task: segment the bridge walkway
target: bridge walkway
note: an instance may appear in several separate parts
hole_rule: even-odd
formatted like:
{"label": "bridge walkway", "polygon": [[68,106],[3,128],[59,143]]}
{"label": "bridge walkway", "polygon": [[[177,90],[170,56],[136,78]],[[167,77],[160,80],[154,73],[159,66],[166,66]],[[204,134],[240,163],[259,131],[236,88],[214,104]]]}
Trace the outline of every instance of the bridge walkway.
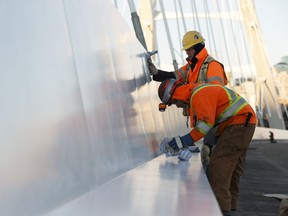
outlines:
{"label": "bridge walkway", "polygon": [[280,140],[276,143],[271,144],[269,140],[253,140],[247,153],[245,165],[245,172],[241,179],[240,188],[240,194],[239,211],[241,216],[279,216],[279,212],[280,200],[268,196],[274,197],[280,194],[287,196],[288,194],[288,140]]}

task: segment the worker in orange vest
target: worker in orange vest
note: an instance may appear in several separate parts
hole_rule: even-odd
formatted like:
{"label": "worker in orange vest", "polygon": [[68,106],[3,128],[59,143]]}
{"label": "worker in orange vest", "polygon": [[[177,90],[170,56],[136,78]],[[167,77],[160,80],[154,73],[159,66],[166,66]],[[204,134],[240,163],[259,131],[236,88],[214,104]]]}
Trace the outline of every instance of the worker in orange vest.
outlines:
{"label": "worker in orange vest", "polygon": [[230,211],[236,211],[238,202],[239,192],[239,183],[240,177],[243,173],[243,165],[248,147],[254,133],[256,122],[256,116],[254,111],[245,99],[229,88],[215,84],[196,84],[192,83],[188,84],[184,84],[174,79],[169,79],[162,82],[159,87],[158,92],[159,97],[163,104],[170,105],[174,104],[178,107],[184,107],[189,109],[190,125],[193,129],[187,134],[183,136],[177,136],[171,139],[167,142],[161,142],[160,151],[168,156],[177,156],[181,160],[189,160],[192,154],[189,148],[197,141],[212,131],[217,138],[215,146],[211,154],[208,172],[208,179],[218,201],[220,207],[224,215],[230,215]]}
{"label": "worker in orange vest", "polygon": [[199,83],[210,83],[224,85],[228,83],[226,75],[224,70],[224,66],[219,62],[209,55],[207,50],[205,47],[205,40],[201,34],[197,31],[188,31],[183,37],[182,42],[183,48],[188,56],[186,59],[187,63],[183,66],[177,70],[173,72],[158,70],[152,62],[151,58],[148,58],[148,64],[149,70],[151,75],[153,75],[153,80],[162,82],[166,79],[174,78],[182,82],[190,83],[188,82]]}

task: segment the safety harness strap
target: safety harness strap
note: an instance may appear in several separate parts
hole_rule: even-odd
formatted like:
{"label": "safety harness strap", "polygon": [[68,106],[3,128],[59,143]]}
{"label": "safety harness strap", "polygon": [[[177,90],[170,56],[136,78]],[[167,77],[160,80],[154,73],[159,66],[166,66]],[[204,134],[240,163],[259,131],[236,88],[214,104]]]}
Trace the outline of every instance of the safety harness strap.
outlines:
{"label": "safety harness strap", "polygon": [[209,63],[214,60],[215,62],[215,60],[212,56],[208,55],[207,56],[204,61],[202,65],[201,66],[198,79],[198,82],[203,83],[207,83],[207,71]]}
{"label": "safety harness strap", "polygon": [[[224,86],[224,80],[217,76],[209,77],[209,80],[207,77],[207,73],[208,67],[210,62],[214,61],[218,62],[218,61],[215,60],[212,56],[208,55],[207,56],[204,61],[202,65],[201,66],[198,79],[197,81],[200,83],[211,83],[213,81],[217,81],[223,84]],[[223,68],[223,66],[219,61],[220,64]]]}

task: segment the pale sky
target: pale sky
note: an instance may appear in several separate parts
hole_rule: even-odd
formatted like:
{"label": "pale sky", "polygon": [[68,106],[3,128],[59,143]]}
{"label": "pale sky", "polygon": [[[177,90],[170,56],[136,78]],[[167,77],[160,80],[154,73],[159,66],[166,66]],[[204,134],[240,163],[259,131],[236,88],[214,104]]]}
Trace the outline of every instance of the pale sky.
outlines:
{"label": "pale sky", "polygon": [[[270,63],[271,66],[281,61],[281,57],[288,56],[288,0],[254,0],[257,15],[266,48]],[[126,11],[128,15],[130,15],[128,5],[123,6],[123,2],[126,2],[128,0],[117,0],[120,11]],[[136,7],[138,0],[134,0],[135,2]],[[130,20],[130,16],[128,16],[129,21]]]}
{"label": "pale sky", "polygon": [[263,35],[263,39],[266,45],[266,49],[271,63],[273,65],[280,62],[282,56],[288,56],[288,0],[254,0],[257,15],[261,30]]}

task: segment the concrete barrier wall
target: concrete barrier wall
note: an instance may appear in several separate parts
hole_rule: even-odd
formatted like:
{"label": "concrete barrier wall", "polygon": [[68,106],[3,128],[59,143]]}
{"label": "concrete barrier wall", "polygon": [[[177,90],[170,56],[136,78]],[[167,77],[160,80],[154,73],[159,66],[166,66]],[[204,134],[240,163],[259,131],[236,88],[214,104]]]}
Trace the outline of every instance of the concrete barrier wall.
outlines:
{"label": "concrete barrier wall", "polygon": [[107,181],[153,158],[159,142],[163,136],[170,136],[176,133],[184,134],[185,120],[177,109],[171,109],[165,113],[158,112],[157,83],[151,82],[143,55],[145,51],[137,40],[134,33],[128,27],[109,0],[63,0],[29,0],[25,1],[3,0],[0,9],[0,74],[0,98],[1,102],[0,123],[0,215],[20,215],[24,216],[40,215],[65,203],[97,187]]}
{"label": "concrete barrier wall", "polygon": [[283,130],[279,129],[269,128],[257,127],[254,134],[253,139],[270,139],[270,131],[273,132],[274,136],[274,139],[279,140],[280,139],[288,140],[288,130]]}

